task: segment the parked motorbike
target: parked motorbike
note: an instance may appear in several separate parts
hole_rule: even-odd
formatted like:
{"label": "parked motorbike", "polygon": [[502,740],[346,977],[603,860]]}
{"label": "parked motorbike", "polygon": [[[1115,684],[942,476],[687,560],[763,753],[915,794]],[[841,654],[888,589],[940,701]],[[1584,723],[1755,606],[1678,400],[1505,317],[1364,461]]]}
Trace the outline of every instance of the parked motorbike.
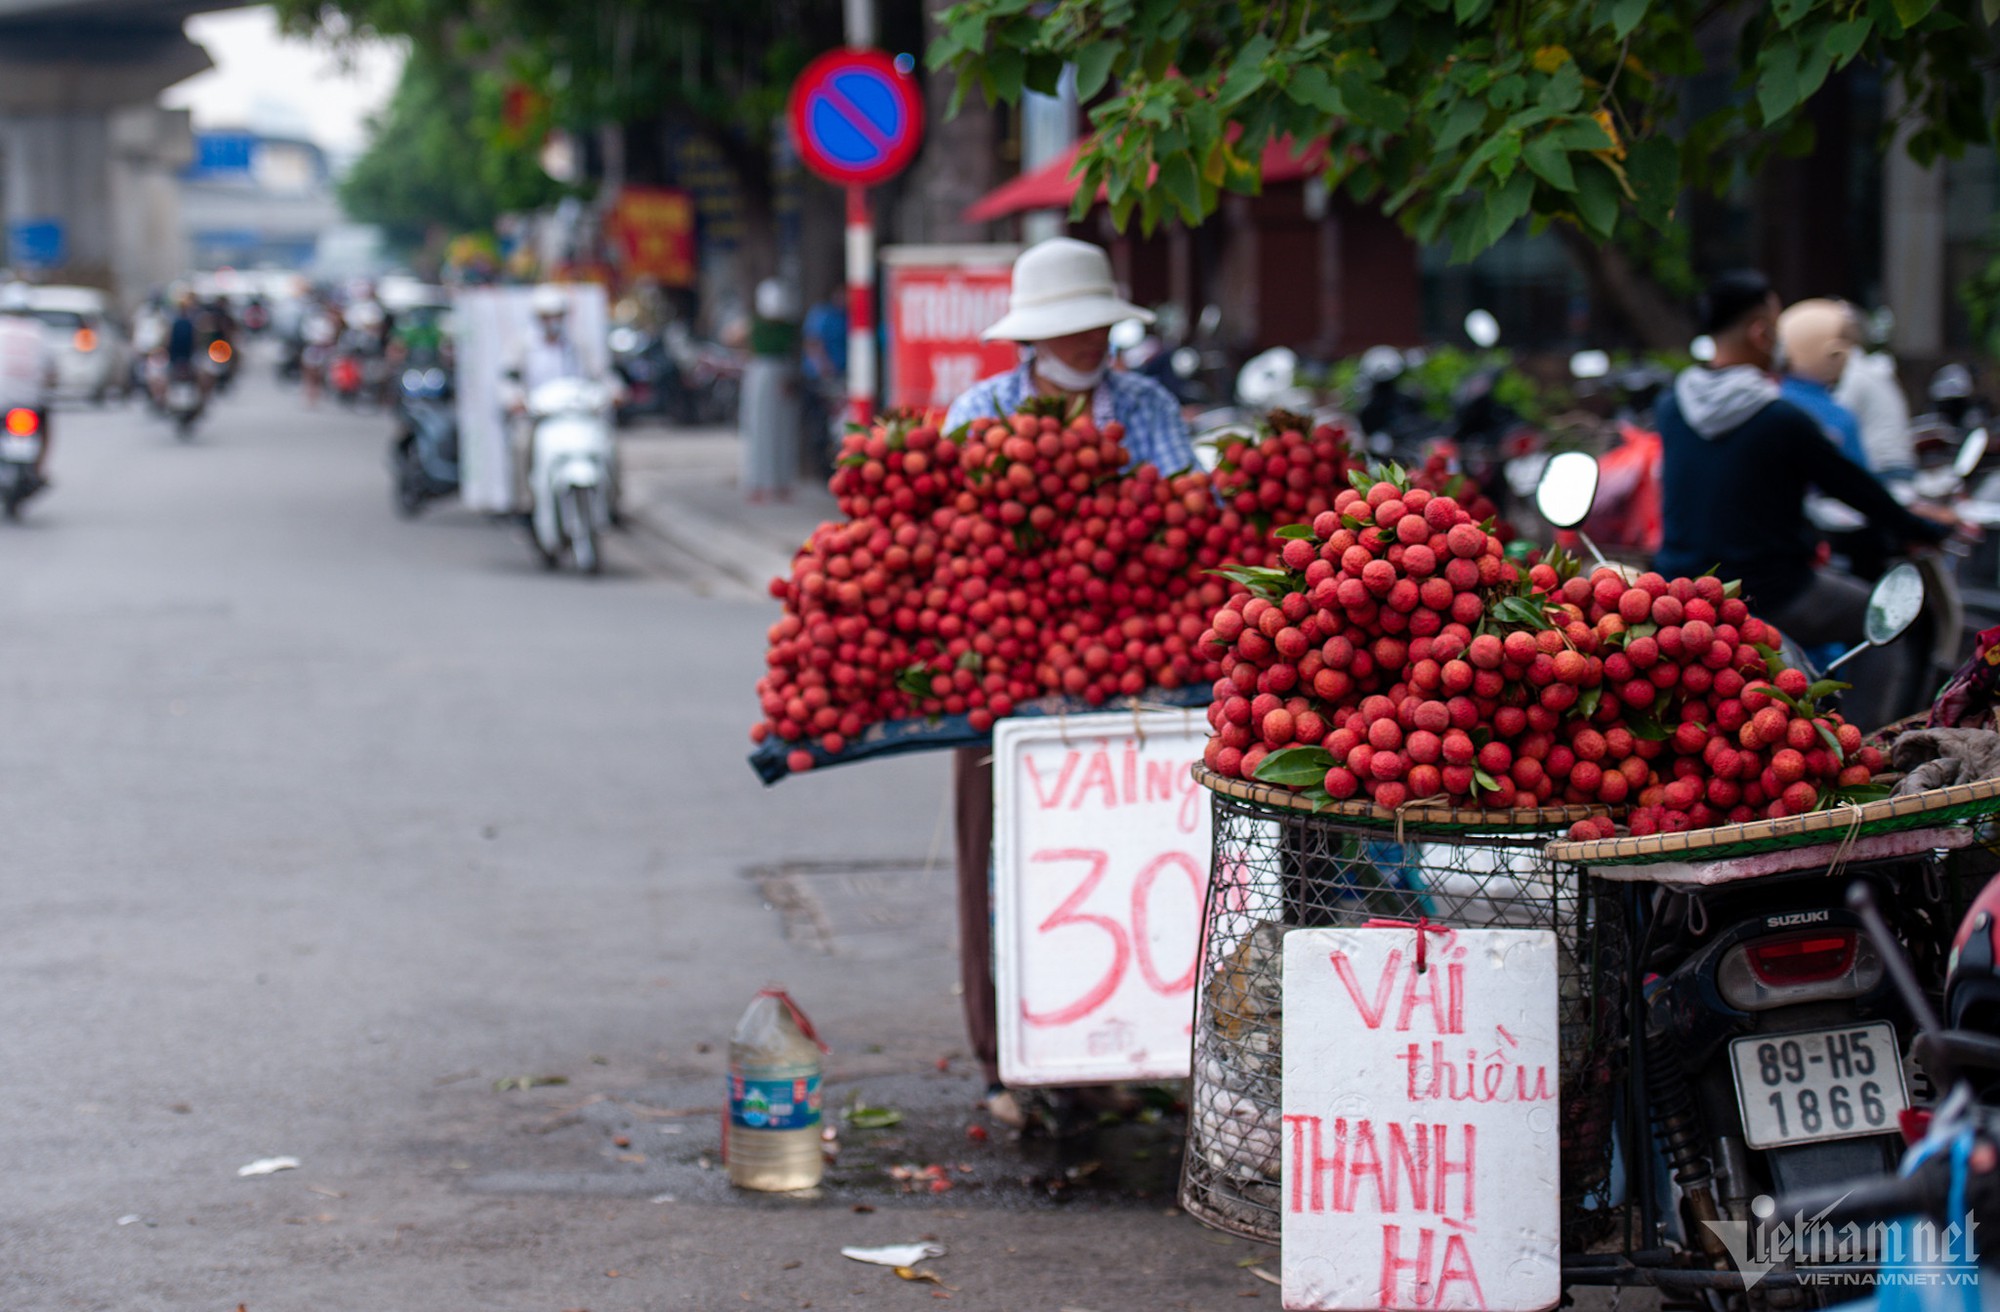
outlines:
{"label": "parked motorbike", "polygon": [[[2000,1108],[1994,1101],[1995,1076],[2000,1076],[2000,1013],[1995,1012],[1994,938],[1996,909],[2000,909],[2000,881],[1995,881],[1975,900],[1956,932],[1945,990],[1946,1011],[1942,1024],[1931,1006],[1931,995],[1882,916],[1873,890],[1860,885],[1850,891],[1850,909],[1862,921],[1907,1011],[1921,1028],[1912,1048],[1916,1066],[1944,1093],[1932,1110],[1917,1112],[1906,1135],[1912,1141],[1895,1175],[1869,1174],[1768,1200],[1758,1228],[1759,1248],[1769,1256],[1832,1258],[1838,1269],[1877,1276],[1877,1293],[1850,1306],[1861,1312],[1892,1305],[1902,1312],[1963,1312],[1996,1304],[1987,1291],[2000,1279],[2000,1251],[1975,1239],[1979,1220],[2000,1208]],[[1774,1253],[1769,1227],[1791,1227],[1785,1253]],[[1928,1228],[1927,1242],[1914,1242],[1913,1226]],[[1821,1254],[1818,1240],[1832,1240],[1833,1253]]]}
{"label": "parked motorbike", "polygon": [[744,354],[713,342],[698,339],[677,323],[668,325],[664,340],[679,384],[674,417],[683,425],[735,423],[746,361]]}
{"label": "parked motorbike", "polygon": [[615,438],[612,422],[613,393],[607,386],[587,379],[558,379],[539,385],[526,400],[533,425],[530,462],[531,534],[546,567],[556,568],[566,556],[579,573],[596,574],[602,565],[598,536],[612,524],[617,495]]}
{"label": "parked motorbike", "polygon": [[[1641,1190],[1684,1246],[1720,1264],[1729,1256],[1720,1225],[1757,1223],[1752,1201],[1888,1170],[1900,1149],[1899,1116],[1912,1105],[1903,1067],[1915,1027],[1878,951],[1843,897],[1847,883],[1827,880],[1823,860],[1720,883],[1679,882],[1672,874],[1632,886],[1630,907],[1637,931],[1632,978],[1641,983],[1643,1028],[1634,1070],[1659,1156],[1643,1164]],[[1927,853],[1852,863],[1846,873],[1890,901],[1892,930],[1929,980],[1942,984],[1949,922],[1935,855]],[[1558,528],[1577,530],[1591,513],[1597,470],[1590,456],[1572,451],[1552,458],[1537,498],[1541,517]],[[1924,579],[1912,566],[1886,574],[1871,597],[1865,641],[1830,668],[1870,647],[1889,644],[1916,622],[1924,604]]]}
{"label": "parked motorbike", "polygon": [[456,494],[459,487],[459,442],[450,375],[436,363],[425,367],[408,367],[401,376],[397,411],[399,425],[390,445],[390,466],[395,482],[395,506],[405,518],[417,515],[429,501]]}
{"label": "parked motorbike", "polygon": [[617,422],[622,426],[639,416],[652,415],[665,418],[673,417],[681,405],[678,375],[674,361],[659,335],[629,326],[620,326],[607,335],[613,365],[623,384],[623,394],[617,405]]}
{"label": "parked motorbike", "polygon": [[18,519],[23,504],[47,485],[40,468],[45,448],[45,414],[40,409],[28,407],[12,407],[0,415],[0,510],[8,520]]}

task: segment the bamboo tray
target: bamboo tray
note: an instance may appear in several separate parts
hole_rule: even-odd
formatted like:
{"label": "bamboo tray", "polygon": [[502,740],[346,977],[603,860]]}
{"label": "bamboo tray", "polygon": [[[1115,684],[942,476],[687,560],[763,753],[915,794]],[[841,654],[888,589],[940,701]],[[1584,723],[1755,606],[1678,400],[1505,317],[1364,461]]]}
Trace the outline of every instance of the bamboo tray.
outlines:
{"label": "bamboo tray", "polygon": [[1900,831],[1944,825],[2000,813],[2000,778],[1958,785],[1774,820],[1756,821],[1697,830],[1582,842],[1556,841],[1545,850],[1552,860],[1581,865],[1641,865],[1666,861],[1707,861]]}
{"label": "bamboo tray", "polygon": [[1562,830],[1583,819],[1613,814],[1608,806],[1565,805],[1556,807],[1497,810],[1458,806],[1435,800],[1413,801],[1393,810],[1365,801],[1312,802],[1294,790],[1263,782],[1224,777],[1198,761],[1193,767],[1194,778],[1204,787],[1222,795],[1267,807],[1327,817],[1349,823],[1397,829],[1405,826],[1429,830],[1526,831]]}

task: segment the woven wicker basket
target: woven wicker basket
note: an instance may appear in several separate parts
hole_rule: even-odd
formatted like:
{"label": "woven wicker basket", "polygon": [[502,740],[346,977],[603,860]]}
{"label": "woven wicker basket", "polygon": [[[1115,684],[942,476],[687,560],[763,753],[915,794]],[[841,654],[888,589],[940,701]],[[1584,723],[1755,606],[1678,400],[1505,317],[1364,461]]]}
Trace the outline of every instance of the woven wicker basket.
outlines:
{"label": "woven wicker basket", "polygon": [[1639,865],[1670,861],[1718,860],[1844,839],[1939,825],[2000,814],[2000,779],[1957,785],[1791,817],[1678,832],[1583,842],[1559,841],[1548,845],[1547,854],[1552,860],[1581,865]]}

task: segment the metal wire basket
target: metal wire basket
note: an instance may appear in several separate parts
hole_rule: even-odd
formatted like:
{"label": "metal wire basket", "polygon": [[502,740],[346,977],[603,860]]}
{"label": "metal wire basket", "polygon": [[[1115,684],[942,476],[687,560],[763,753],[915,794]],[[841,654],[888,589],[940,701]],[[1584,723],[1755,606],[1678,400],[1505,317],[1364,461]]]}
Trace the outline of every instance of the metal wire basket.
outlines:
{"label": "metal wire basket", "polygon": [[1188,1138],[1181,1188],[1182,1207],[1206,1225],[1272,1243],[1281,1231],[1282,936],[1292,928],[1349,926],[1375,919],[1426,920],[1459,928],[1521,927],[1556,930],[1561,946],[1562,1160],[1565,1244],[1592,1245],[1620,1222],[1610,1197],[1614,1096],[1625,1045],[1626,936],[1616,896],[1590,894],[1581,873],[1544,856],[1549,830],[1425,829],[1410,823],[1398,832],[1350,817],[1304,811],[1228,791],[1213,791],[1213,850],[1193,1045]]}

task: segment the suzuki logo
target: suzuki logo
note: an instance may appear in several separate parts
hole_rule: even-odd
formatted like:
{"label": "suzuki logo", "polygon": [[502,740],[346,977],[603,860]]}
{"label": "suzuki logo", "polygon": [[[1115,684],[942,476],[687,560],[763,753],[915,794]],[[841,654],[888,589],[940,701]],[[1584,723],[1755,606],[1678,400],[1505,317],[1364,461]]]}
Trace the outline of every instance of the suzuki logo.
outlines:
{"label": "suzuki logo", "polygon": [[1826,908],[1816,911],[1791,913],[1766,917],[1765,926],[1773,929],[1816,924],[1830,921],[1832,912]]}

